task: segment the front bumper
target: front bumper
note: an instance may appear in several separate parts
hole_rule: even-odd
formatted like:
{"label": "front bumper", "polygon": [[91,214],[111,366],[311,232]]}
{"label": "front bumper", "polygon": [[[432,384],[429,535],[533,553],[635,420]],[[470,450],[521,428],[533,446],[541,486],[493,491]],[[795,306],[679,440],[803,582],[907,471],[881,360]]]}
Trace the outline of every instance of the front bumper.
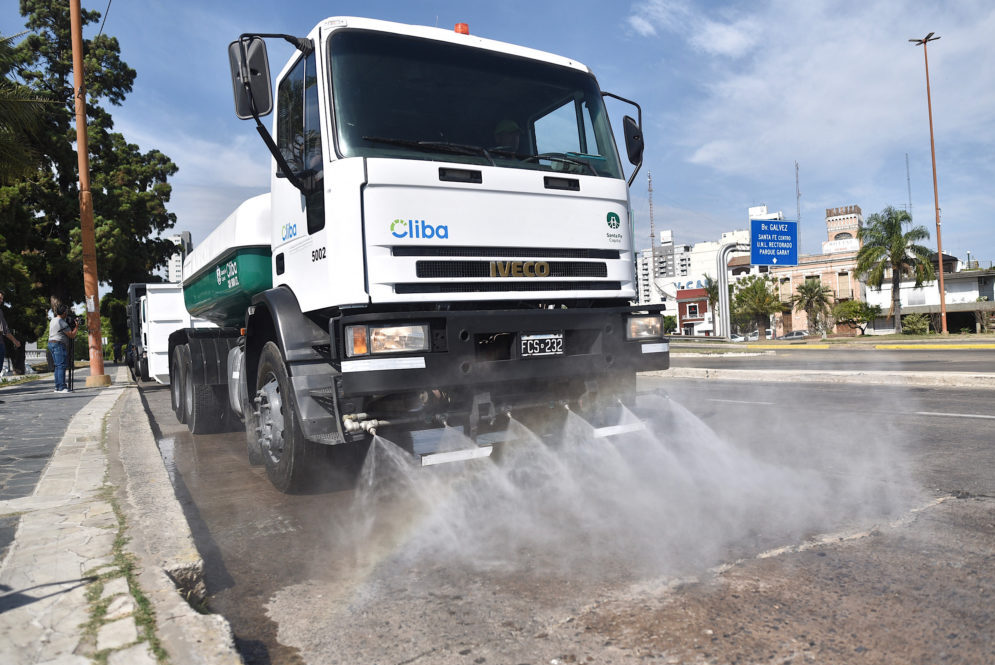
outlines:
{"label": "front bumper", "polygon": [[[338,340],[342,340],[341,330],[352,324],[420,323],[425,322],[430,325],[431,349],[428,353],[346,358],[340,343],[338,349],[341,395],[344,399],[408,391],[435,390],[470,392],[488,390],[533,392],[529,388],[538,383],[548,385],[615,375],[630,375],[638,371],[667,369],[669,365],[669,344],[666,338],[637,341],[626,341],[625,324],[629,315],[636,313],[658,313],[659,308],[621,307],[614,308],[425,312],[414,312],[345,316],[332,323]],[[563,355],[527,357],[520,356],[518,342],[520,334],[558,332],[563,334]]]}

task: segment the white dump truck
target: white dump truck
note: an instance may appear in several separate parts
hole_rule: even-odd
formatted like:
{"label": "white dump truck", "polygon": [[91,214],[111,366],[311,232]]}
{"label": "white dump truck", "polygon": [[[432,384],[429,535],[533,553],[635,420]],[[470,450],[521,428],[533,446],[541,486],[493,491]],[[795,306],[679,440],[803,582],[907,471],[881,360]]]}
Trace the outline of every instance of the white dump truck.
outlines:
{"label": "white dump truck", "polygon": [[185,307],[182,285],[174,283],[129,284],[129,325],[131,338],[128,353],[128,362],[135,376],[145,381],[153,380],[164,385],[170,382],[170,357],[169,336],[178,329],[216,327],[213,323],[191,317]]}
{"label": "white dump truck", "polygon": [[[633,307],[636,289],[628,186],[642,162],[641,112],[622,121],[627,155],[634,167],[627,183],[604,102],[636,104],[601,90],[589,68],[568,58],[470,35],[462,23],[453,31],[350,17],[324,19],[306,37],[246,33],[228,46],[237,116],[252,120],[272,155],[270,192],[246,201],[185,259],[183,289],[187,311],[217,324],[217,329],[179,329],[169,337],[173,408],[194,433],[244,426],[250,462],[263,463],[274,486],[285,492],[300,488],[322,446],[363,447],[377,432],[403,445],[420,430],[459,426],[477,445],[465,451],[445,451],[446,459],[488,455],[487,439],[505,427],[508,417],[569,407],[583,414],[633,399],[636,371],[668,368],[669,348],[659,307]],[[288,40],[297,50],[271,84],[265,38]],[[260,121],[276,108],[271,129]]]}

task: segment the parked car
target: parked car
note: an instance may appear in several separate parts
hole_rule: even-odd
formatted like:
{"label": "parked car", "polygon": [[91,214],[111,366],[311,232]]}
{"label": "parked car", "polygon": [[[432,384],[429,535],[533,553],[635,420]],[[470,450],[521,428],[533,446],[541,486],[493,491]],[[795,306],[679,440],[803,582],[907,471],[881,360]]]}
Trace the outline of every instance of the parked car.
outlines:
{"label": "parked car", "polygon": [[[759,341],[759,331],[753,331],[746,336],[746,341]],[[771,329],[765,329],[765,339],[768,340],[773,339]]]}
{"label": "parked car", "polygon": [[730,341],[735,342],[741,342],[746,341],[746,337],[742,335],[736,334],[734,334],[730,336]]}
{"label": "parked car", "polygon": [[802,339],[810,335],[807,330],[793,330],[784,335],[776,338],[780,340],[785,340]]}

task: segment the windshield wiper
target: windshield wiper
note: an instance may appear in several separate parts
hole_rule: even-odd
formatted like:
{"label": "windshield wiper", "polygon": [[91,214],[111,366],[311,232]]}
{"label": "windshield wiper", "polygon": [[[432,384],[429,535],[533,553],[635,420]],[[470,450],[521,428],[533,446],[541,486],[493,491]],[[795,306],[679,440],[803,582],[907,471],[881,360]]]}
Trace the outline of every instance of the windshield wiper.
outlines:
{"label": "windshield wiper", "polygon": [[532,155],[525,157],[525,161],[534,161],[538,162],[542,160],[557,161],[564,164],[575,165],[585,167],[590,171],[592,175],[597,175],[597,172],[590,163],[585,161],[557,153],[545,153],[537,155]]}
{"label": "windshield wiper", "polygon": [[496,165],[488,149],[478,146],[440,141],[416,141],[405,139],[387,137],[363,136],[363,140],[379,143],[402,146],[429,152],[438,152],[467,155],[479,155],[485,157],[491,165]]}

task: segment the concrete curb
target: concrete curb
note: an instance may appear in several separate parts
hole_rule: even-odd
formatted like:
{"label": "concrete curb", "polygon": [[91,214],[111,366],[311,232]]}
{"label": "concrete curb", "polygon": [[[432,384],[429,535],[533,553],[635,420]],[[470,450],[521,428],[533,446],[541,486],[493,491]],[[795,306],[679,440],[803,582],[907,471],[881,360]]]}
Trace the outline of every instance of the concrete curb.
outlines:
{"label": "concrete curb", "polygon": [[674,378],[708,379],[759,382],[812,382],[825,383],[930,387],[995,389],[995,373],[941,372],[922,373],[917,372],[881,371],[779,370],[755,370],[688,368],[672,368],[668,370],[645,372],[644,375]]}
{"label": "concrete curb", "polygon": [[204,598],[203,562],[163,461],[136,386],[132,384],[123,397],[117,416],[107,426],[118,428],[117,459],[111,463],[112,484],[116,485],[128,526],[128,548],[140,561],[139,583],[156,611],[156,632],[172,663],[214,665],[234,665],[242,663],[228,621],[218,614],[200,614],[186,601],[199,602]]}

